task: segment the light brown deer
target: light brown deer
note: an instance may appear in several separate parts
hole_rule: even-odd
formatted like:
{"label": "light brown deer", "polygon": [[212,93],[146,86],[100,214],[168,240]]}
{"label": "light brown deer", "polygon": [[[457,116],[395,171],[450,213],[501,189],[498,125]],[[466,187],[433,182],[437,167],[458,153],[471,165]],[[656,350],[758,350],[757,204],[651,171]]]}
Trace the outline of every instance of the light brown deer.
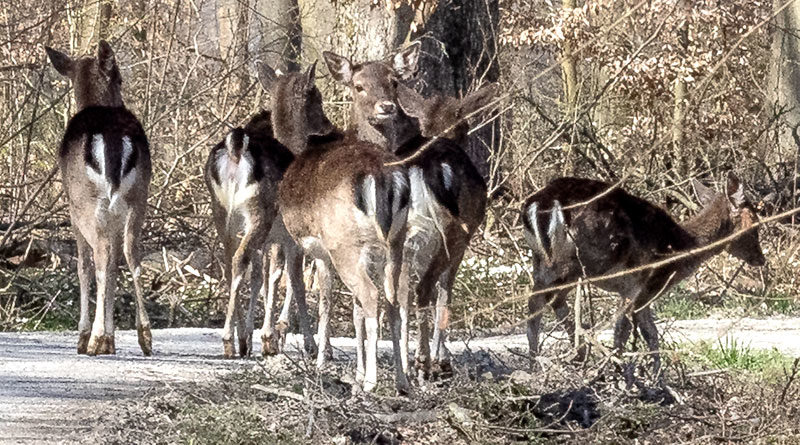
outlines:
{"label": "light brown deer", "polygon": [[[230,131],[222,142],[211,149],[205,169],[205,181],[211,196],[212,216],[224,249],[226,282],[229,286],[229,296],[223,333],[223,348],[226,359],[235,357],[233,328],[236,324],[239,343],[239,353],[243,358],[251,354],[255,304],[260,293],[265,301],[265,317],[262,335],[262,352],[266,355],[277,353],[284,337],[285,329],[275,329],[274,297],[276,292],[276,279],[283,264],[276,256],[271,264],[263,259],[270,251],[270,243],[280,243],[286,258],[288,284],[284,315],[288,317],[288,307],[293,299],[297,301],[301,329],[305,336],[305,348],[310,351],[315,348],[306,305],[304,284],[302,278],[302,254],[286,231],[277,208],[277,191],[279,182],[294,156],[288,149],[272,137],[270,112],[263,111],[251,118],[244,128],[238,127]],[[238,290],[248,265],[251,271],[249,304],[238,300]]]}
{"label": "light brown deer", "polygon": [[[495,85],[489,85],[461,99],[445,97],[424,98],[399,82],[417,72],[420,46],[416,43],[384,60],[354,64],[347,58],[328,52],[323,53],[333,78],[350,88],[353,94],[352,125],[360,139],[378,144],[384,149],[401,157],[411,157],[404,163],[410,170],[412,207],[409,216],[409,233],[405,247],[402,283],[410,277],[417,281],[415,290],[418,314],[419,340],[416,355],[416,367],[421,370],[420,378],[428,379],[431,369],[431,356],[442,369],[449,367],[449,359],[445,344],[449,315],[448,307],[456,274],[470,239],[484,218],[487,190],[485,182],[462,148],[469,128],[465,117],[489,104],[495,93]],[[439,289],[436,304],[432,354],[430,350],[430,332],[431,304],[438,284]],[[406,332],[406,314],[403,314],[403,332]]]}
{"label": "light brown deer", "polygon": [[382,282],[388,303],[388,311],[394,349],[396,383],[398,391],[405,392],[409,387],[400,352],[400,312],[406,310],[407,302],[399,300],[398,289],[410,190],[405,168],[384,166],[397,160],[374,145],[350,139],[335,128],[326,117],[322,108],[322,97],[314,82],[315,64],[305,72],[279,76],[268,66],[260,64],[259,77],[265,89],[270,92],[273,129],[276,139],[287,145],[296,155],[295,161],[289,166],[279,187],[279,204],[287,230],[306,252],[317,259],[320,287],[318,340],[319,345],[317,365],[322,366],[324,361],[332,283],[331,266],[354,295],[353,311],[357,349],[357,379],[366,391],[372,390],[377,382],[377,349],[379,290],[375,283]]}
{"label": "light brown deer", "polygon": [[[152,353],[150,323],[144,305],[143,291],[140,282],[140,234],[145,215],[151,171],[150,149],[143,129],[137,118],[124,106],[121,94],[121,77],[112,48],[106,41],[100,41],[96,57],[87,56],[76,59],[48,47],[46,52],[55,69],[72,81],[78,110],[68,123],[58,154],[58,161],[77,244],[81,305],[78,352],[91,355],[115,353],[114,330],[114,297],[119,257],[122,249],[133,279],[137,307],[136,322],[140,347],[146,356]],[[89,298],[93,258],[97,290],[95,318],[90,331],[89,320]]]}
{"label": "light brown deer", "polygon": [[[730,174],[724,194],[717,193],[694,180],[693,187],[703,209],[696,215],[680,225],[662,209],[619,188],[610,189],[610,184],[594,180],[577,178],[558,178],[527,199],[523,208],[526,237],[532,246],[535,285],[534,292],[576,281],[581,277],[591,278],[634,268],[641,269],[628,275],[594,282],[601,289],[620,294],[622,300],[616,318],[614,333],[614,348],[621,353],[634,325],[638,328],[652,355],[654,368],[657,373],[660,366],[658,333],[649,304],[662,293],[694,273],[702,263],[724,250],[752,266],[762,266],[765,262],[759,243],[757,228],[753,226],[758,220],[756,213],[745,197],[743,186],[736,176]],[[531,357],[539,353],[539,332],[543,307],[548,303],[554,308],[557,319],[565,325],[570,337],[574,342],[574,321],[569,319],[569,310],[566,299],[569,289],[546,293],[535,293],[529,301],[528,337]],[[703,247],[740,230],[746,231],[731,242],[667,264],[652,268],[641,267],[688,250]]]}

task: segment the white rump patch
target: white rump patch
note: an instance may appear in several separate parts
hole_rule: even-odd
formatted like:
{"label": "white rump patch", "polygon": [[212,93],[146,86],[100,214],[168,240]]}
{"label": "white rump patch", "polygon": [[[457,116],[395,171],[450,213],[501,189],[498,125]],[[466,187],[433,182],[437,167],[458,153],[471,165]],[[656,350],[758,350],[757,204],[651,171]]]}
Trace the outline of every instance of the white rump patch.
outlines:
{"label": "white rump patch", "polygon": [[[224,152],[218,156],[216,163],[217,172],[220,179],[220,184],[213,183],[213,187],[216,198],[224,206],[229,222],[233,212],[239,209],[245,203],[254,197],[258,194],[258,183],[254,182],[250,184],[247,184],[253,169],[253,161],[248,153],[243,153],[238,163],[231,161],[227,154]],[[230,142],[230,134],[225,142]]]}
{"label": "white rump patch", "polygon": [[[91,140],[91,153],[98,167],[98,171],[87,164],[86,169],[87,177],[97,188],[100,199],[97,204],[95,215],[100,220],[104,219],[104,213],[108,212],[119,215],[126,211],[127,205],[119,197],[127,194],[135,184],[137,176],[137,169],[133,168],[128,174],[121,177],[119,188],[115,192],[107,178],[105,155],[107,148],[103,134],[94,134]],[[129,136],[123,136],[122,143],[121,171],[124,172],[130,163],[133,152],[133,145]]]}
{"label": "white rump patch", "polygon": [[362,196],[365,202],[365,206],[367,210],[366,213],[371,216],[376,215],[377,195],[376,185],[375,178],[371,175],[367,175],[363,181],[362,186]]}
{"label": "white rump patch", "polygon": [[442,163],[442,178],[445,189],[450,190],[452,189],[453,174],[452,167],[447,163]]}
{"label": "white rump patch", "polygon": [[548,252],[545,250],[541,233],[539,229],[538,218],[538,203],[534,202],[527,208],[527,216],[531,227],[532,233],[530,239],[533,249],[539,254],[545,256],[545,258],[549,258]]}

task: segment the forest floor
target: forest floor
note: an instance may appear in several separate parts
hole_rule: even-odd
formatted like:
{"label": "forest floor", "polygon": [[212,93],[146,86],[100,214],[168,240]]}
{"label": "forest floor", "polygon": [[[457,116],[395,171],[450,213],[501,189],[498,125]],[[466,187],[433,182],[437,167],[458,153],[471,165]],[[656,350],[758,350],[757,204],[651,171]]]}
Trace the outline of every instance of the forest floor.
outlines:
{"label": "forest floor", "polygon": [[[692,438],[726,438],[769,437],[775,443],[800,441],[800,424],[793,431],[775,424],[782,418],[798,418],[798,384],[792,374],[792,357],[800,357],[800,318],[776,317],[768,319],[699,319],[662,323],[668,386],[617,381],[618,374],[608,360],[592,360],[582,365],[569,364],[550,354],[540,361],[543,373],[530,373],[523,356],[528,347],[524,333],[450,341],[455,371],[406,397],[395,397],[389,370],[390,341],[381,341],[381,382],[373,396],[352,390],[354,339],[332,338],[336,361],[321,375],[308,370],[313,367],[296,352],[299,336],[290,334],[287,346],[290,353],[262,360],[222,360],[220,330],[196,328],[154,330],[154,357],[142,357],[133,331],[116,332],[117,356],[93,357],[75,355],[76,332],[0,333],[0,443],[213,443],[455,443],[484,442],[501,443],[591,440],[657,439],[660,414],[679,412],[666,430]],[[606,436],[609,423],[626,423],[629,436]],[[774,403],[780,412],[766,415],[758,410]],[[603,330],[597,337],[606,344],[612,333]],[[547,340],[566,349],[567,341]],[[260,351],[258,331],[254,350]],[[687,414],[679,407],[692,406]]]}

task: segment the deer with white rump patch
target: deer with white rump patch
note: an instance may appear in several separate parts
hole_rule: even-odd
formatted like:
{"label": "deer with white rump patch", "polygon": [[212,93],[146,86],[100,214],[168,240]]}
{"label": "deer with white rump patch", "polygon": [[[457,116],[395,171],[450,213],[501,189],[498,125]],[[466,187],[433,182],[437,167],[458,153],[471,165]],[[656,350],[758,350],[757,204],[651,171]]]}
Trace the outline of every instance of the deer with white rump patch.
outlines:
{"label": "deer with white rump patch", "polygon": [[[136,117],[124,106],[121,94],[121,77],[112,48],[106,41],[100,41],[96,57],[87,56],[76,59],[48,47],[46,52],[55,69],[72,81],[78,110],[68,123],[58,154],[58,161],[77,244],[81,305],[79,329],[78,354],[115,354],[114,329],[114,297],[119,256],[122,250],[133,278],[136,301],[136,322],[139,344],[145,356],[152,353],[150,324],[144,305],[143,291],[140,282],[140,235],[145,216],[151,170],[150,150],[143,128]],[[97,290],[95,318],[90,331],[89,316],[89,297],[93,258]]]}
{"label": "deer with white rump patch", "polygon": [[[731,173],[724,193],[718,193],[693,180],[693,187],[702,207],[699,213],[683,223],[678,223],[662,209],[605,182],[579,178],[558,178],[527,199],[523,208],[525,235],[532,247],[535,285],[534,294],[529,301],[528,338],[531,358],[539,354],[539,334],[542,312],[546,303],[551,305],[573,341],[575,321],[569,319],[569,309],[566,298],[570,288],[546,292],[548,288],[568,284],[584,276],[601,289],[620,294],[621,298],[614,328],[614,348],[621,353],[633,327],[638,328],[653,358],[653,365],[657,374],[660,366],[658,333],[649,304],[668,289],[693,274],[704,262],[724,250],[752,266],[762,266],[765,262],[759,243],[756,212],[745,197],[743,184]],[[744,232],[728,243],[654,267],[648,265],[691,250],[707,246],[738,231]],[[632,273],[608,279],[597,278],[634,268]],[[578,348],[579,356],[583,356],[583,348]]]}
{"label": "deer with white rump patch", "polygon": [[[350,88],[353,95],[352,124],[360,139],[378,144],[385,150],[407,160],[402,162],[409,170],[412,203],[409,215],[409,232],[405,246],[404,263],[401,282],[407,283],[409,278],[415,278],[419,329],[419,341],[416,356],[416,367],[421,370],[420,379],[427,379],[431,371],[431,355],[436,365],[446,369],[450,364],[445,344],[449,315],[448,307],[456,274],[469,242],[485,215],[487,188],[485,182],[463,149],[469,128],[465,118],[490,104],[496,91],[494,83],[460,99],[441,96],[426,99],[399,82],[417,72],[420,47],[418,42],[384,60],[354,64],[347,58],[328,52],[323,53],[333,78]],[[438,285],[432,353],[429,346],[430,332],[431,304]],[[403,316],[403,333],[408,332],[405,312]],[[409,288],[405,285],[401,291],[407,293]]]}
{"label": "deer with white rump patch", "polygon": [[406,310],[407,302],[398,299],[399,276],[405,237],[409,198],[408,175],[401,166],[388,167],[384,165],[397,159],[372,144],[357,141],[344,135],[332,125],[323,112],[321,95],[314,82],[315,64],[303,72],[279,76],[268,66],[260,64],[259,79],[266,90],[270,92],[273,129],[276,138],[290,148],[296,155],[295,161],[289,166],[279,187],[279,204],[287,230],[308,254],[316,258],[320,285],[317,366],[323,366],[327,341],[333,267],[354,296],[353,309],[357,350],[357,379],[366,391],[372,390],[377,382],[377,352],[379,291],[376,283],[382,283],[388,302],[388,311],[394,349],[396,383],[398,391],[405,392],[409,387],[404,367],[400,359],[400,312]]}
{"label": "deer with white rump patch", "polygon": [[[277,196],[278,184],[287,168],[294,158],[293,154],[272,136],[270,112],[263,111],[252,117],[244,128],[238,127],[230,131],[225,138],[211,150],[205,169],[205,180],[211,196],[213,220],[224,247],[225,275],[229,288],[229,296],[223,333],[223,348],[226,359],[235,357],[233,328],[235,324],[239,342],[239,355],[245,357],[251,354],[255,304],[259,294],[265,298],[265,317],[262,338],[262,351],[265,355],[277,353],[288,324],[288,311],[291,301],[297,301],[301,329],[305,336],[305,348],[311,352],[315,347],[306,305],[304,284],[302,278],[302,253],[286,231],[277,208]],[[281,317],[283,329],[275,329],[274,299],[280,268],[277,264],[270,265],[264,258],[273,242],[282,246],[287,266],[287,296]],[[251,270],[250,279],[251,290],[249,304],[238,300],[238,291],[248,266]]]}

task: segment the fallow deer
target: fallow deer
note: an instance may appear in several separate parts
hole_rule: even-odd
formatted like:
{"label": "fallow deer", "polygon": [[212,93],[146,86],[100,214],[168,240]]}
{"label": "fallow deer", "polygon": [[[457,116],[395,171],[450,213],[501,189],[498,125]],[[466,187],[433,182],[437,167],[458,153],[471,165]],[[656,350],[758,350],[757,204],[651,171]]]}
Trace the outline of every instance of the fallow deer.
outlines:
{"label": "fallow deer", "polygon": [[[223,349],[225,358],[234,358],[233,326],[236,325],[239,343],[239,353],[243,358],[251,354],[255,304],[260,293],[264,296],[265,308],[264,328],[262,332],[262,353],[275,354],[285,332],[274,329],[274,306],[276,263],[269,269],[270,262],[264,260],[264,256],[270,252],[270,243],[276,242],[282,245],[286,259],[288,284],[283,317],[287,316],[289,304],[293,299],[297,301],[301,329],[305,336],[306,350],[313,350],[314,342],[308,318],[302,275],[302,253],[285,230],[277,208],[277,189],[284,172],[294,158],[293,154],[272,136],[270,112],[262,111],[251,118],[244,128],[238,127],[230,131],[222,142],[213,147],[205,167],[205,181],[210,194],[213,220],[224,247],[225,277],[229,287],[229,296],[223,333]],[[238,290],[248,265],[251,270],[249,305],[237,300]]]}
{"label": "fallow deer", "polygon": [[[91,355],[115,353],[114,330],[114,301],[119,257],[122,250],[132,275],[137,306],[136,321],[139,344],[145,356],[152,353],[152,338],[140,280],[140,235],[145,216],[151,172],[150,148],[141,123],[124,105],[121,93],[122,80],[111,45],[100,40],[96,56],[75,59],[46,46],[47,55],[57,71],[72,81],[78,112],[69,120],[58,154],[58,161],[77,244],[81,305],[78,352]],[[93,258],[97,290],[95,317],[90,332],[89,319],[89,297]]]}
{"label": "fallow deer", "polygon": [[[549,288],[573,282],[582,277],[591,278],[635,268],[640,270],[623,276],[593,282],[602,289],[620,294],[622,300],[614,326],[614,347],[621,353],[634,325],[638,328],[653,357],[653,367],[657,373],[660,366],[658,333],[649,304],[662,293],[694,273],[704,262],[724,250],[752,266],[761,266],[766,262],[760,248],[756,223],[758,219],[754,209],[745,197],[743,185],[735,175],[730,174],[723,195],[693,180],[693,187],[703,209],[681,225],[660,208],[607,183],[588,179],[564,177],[556,179],[527,199],[523,207],[525,235],[532,247],[535,285],[534,294],[529,301],[528,338],[531,358],[539,353],[539,333],[543,307],[549,303],[574,342],[574,321],[569,320],[569,310],[566,299],[569,289],[538,293]],[[745,231],[731,242],[657,267],[641,267],[689,250],[704,247],[737,231]]]}
{"label": "fallow deer", "polygon": [[331,266],[354,295],[353,314],[356,334],[357,356],[357,379],[366,391],[372,390],[377,382],[377,347],[379,291],[375,283],[382,281],[387,300],[394,351],[397,390],[404,393],[409,387],[400,352],[400,312],[406,310],[407,301],[399,300],[398,288],[409,203],[409,185],[406,170],[400,166],[389,167],[385,165],[398,159],[372,144],[358,141],[346,136],[331,124],[322,109],[322,97],[315,84],[315,63],[305,72],[277,76],[270,67],[260,64],[259,77],[265,89],[270,92],[273,129],[276,138],[296,154],[296,160],[289,166],[279,187],[279,204],[287,230],[306,252],[317,259],[320,287],[320,316],[317,340],[319,344],[317,365],[322,366],[324,362],[332,284]]}
{"label": "fallow deer", "polygon": [[[464,118],[475,111],[487,106],[493,98],[494,86],[486,87],[462,99],[439,97],[425,99],[399,82],[413,75],[417,70],[420,46],[418,42],[384,60],[354,64],[349,59],[329,52],[323,54],[334,79],[350,88],[353,95],[351,122],[360,139],[378,144],[384,149],[401,157],[410,157],[404,164],[410,170],[412,207],[409,216],[409,232],[404,253],[403,283],[411,276],[417,280],[415,292],[418,312],[419,338],[416,359],[421,379],[429,378],[432,357],[443,369],[448,366],[449,359],[445,344],[449,316],[448,307],[456,274],[470,239],[484,218],[487,190],[485,182],[462,148],[466,140],[468,127]],[[429,346],[431,305],[438,282],[432,354]]]}

